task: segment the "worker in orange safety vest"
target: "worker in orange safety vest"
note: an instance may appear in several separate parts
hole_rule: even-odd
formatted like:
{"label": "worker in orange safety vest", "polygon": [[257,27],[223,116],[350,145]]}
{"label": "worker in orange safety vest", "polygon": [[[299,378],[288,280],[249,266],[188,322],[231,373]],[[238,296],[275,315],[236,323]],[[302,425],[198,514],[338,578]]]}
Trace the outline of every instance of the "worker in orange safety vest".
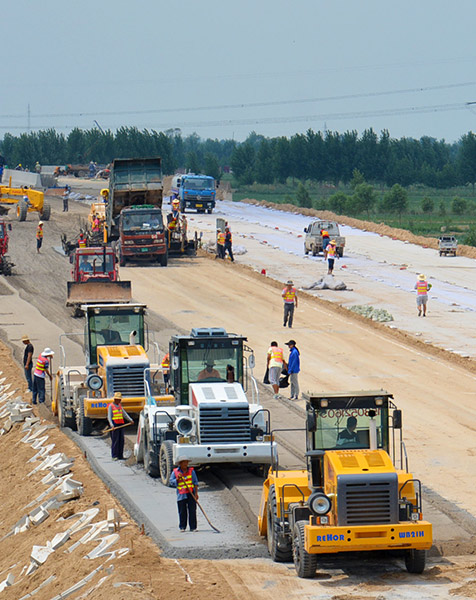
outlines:
{"label": "worker in orange safety vest", "polygon": [[173,469],[169,482],[172,487],[176,487],[177,503],[179,518],[179,528],[181,532],[186,532],[187,521],[192,532],[197,531],[197,517],[196,512],[198,496],[198,478],[193,468],[189,466],[189,460],[184,454],[177,458],[178,467]]}
{"label": "worker in orange safety vest", "polygon": [[336,256],[338,256],[336,250],[336,242],[335,240],[331,240],[328,245],[326,249],[328,265],[328,275],[332,275],[333,273],[334,264]]}
{"label": "worker in orange safety vest", "polygon": [[418,312],[418,316],[422,316],[422,314],[424,318],[426,315],[428,296],[428,291],[432,288],[432,284],[427,281],[424,274],[420,274],[414,288],[417,292],[417,300],[416,298]]}
{"label": "worker in orange safety vest", "polygon": [[215,258],[225,259],[225,242],[226,234],[219,229],[217,229],[217,254]]}
{"label": "worker in orange safety vest", "polygon": [[36,232],[37,249],[37,253],[40,253],[40,249],[42,245],[43,239],[43,222],[39,220],[38,226]]}
{"label": "worker in orange safety vest", "polygon": [[284,301],[284,320],[283,325],[285,328],[287,324],[291,329],[293,322],[294,308],[298,306],[297,290],[293,286],[293,280],[288,280],[285,287],[282,291],[282,297]]}
{"label": "worker in orange safety vest", "polygon": [[78,247],[81,248],[86,248],[87,246],[87,241],[84,233],[81,232],[78,239]]}
{"label": "worker in orange safety vest", "polygon": [[279,398],[279,380],[282,371],[287,365],[284,356],[283,349],[279,347],[276,341],[272,341],[268,350],[267,357],[267,365],[269,382],[273,388],[275,398]]}
{"label": "worker in orange safety vest", "polygon": [[167,353],[162,360],[161,363],[162,370],[163,374],[163,378],[166,389],[168,390],[169,379],[170,375],[170,358],[169,353]]}
{"label": "worker in orange safety vest", "polygon": [[132,419],[122,407],[122,395],[119,391],[114,394],[113,402],[108,406],[107,417],[109,424],[112,429],[111,434],[111,454],[113,460],[123,460],[124,440],[124,429],[120,427],[125,424],[125,421],[132,423]]}

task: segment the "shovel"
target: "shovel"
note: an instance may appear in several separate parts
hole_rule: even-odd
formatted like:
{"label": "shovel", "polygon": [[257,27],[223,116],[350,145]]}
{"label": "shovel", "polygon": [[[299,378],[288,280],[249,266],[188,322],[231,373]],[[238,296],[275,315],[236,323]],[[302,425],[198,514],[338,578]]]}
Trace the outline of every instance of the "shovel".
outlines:
{"label": "shovel", "polygon": [[215,527],[211,522],[198,500],[195,496],[194,492],[189,488],[185,481],[181,476],[180,480],[184,483],[187,490],[192,496],[194,499],[197,505],[200,509],[203,515],[212,529],[217,533],[221,533],[220,530]]}
{"label": "shovel", "polygon": [[113,430],[119,429],[122,428],[132,425],[134,423],[128,423],[115,427],[109,428],[105,430],[101,433],[101,435],[105,435],[105,434],[110,432]]}

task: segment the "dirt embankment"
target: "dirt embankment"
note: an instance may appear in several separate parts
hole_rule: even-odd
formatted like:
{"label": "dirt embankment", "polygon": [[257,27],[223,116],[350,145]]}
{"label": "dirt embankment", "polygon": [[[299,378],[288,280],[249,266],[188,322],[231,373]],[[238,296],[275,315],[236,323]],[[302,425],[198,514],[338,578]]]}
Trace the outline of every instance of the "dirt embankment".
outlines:
{"label": "dirt embankment", "polygon": [[[21,441],[25,434],[22,430],[23,423],[14,424],[9,432],[0,436],[0,454],[2,458],[2,484],[0,491],[0,583],[10,575],[14,577],[13,585],[5,589],[1,595],[6,600],[19,600],[43,586],[33,597],[37,600],[51,600],[84,578],[96,569],[100,568],[75,597],[81,596],[105,578],[100,587],[87,596],[97,600],[170,599],[223,600],[236,597],[224,577],[212,563],[203,561],[176,561],[162,558],[157,547],[138,527],[101,481],[92,471],[86,459],[71,440],[51,421],[49,411],[44,405],[37,412],[44,424],[54,425],[43,434],[50,436],[43,445],[56,444],[49,454],[60,452],[75,459],[72,469],[73,479],[83,483],[84,491],[79,499],[69,501],[57,509],[49,508],[49,517],[37,526],[31,525],[28,530],[6,537],[18,521],[59,491],[53,489],[42,501],[32,502],[47,490],[49,485],[40,482],[49,471],[43,470],[29,475],[41,461],[28,462],[39,450]],[[101,533],[96,539],[80,545],[70,553],[71,548],[89,529],[84,529],[73,534],[67,542],[56,550],[32,573],[27,576],[24,567],[30,565],[30,555],[34,546],[46,546],[56,535],[64,532],[78,520],[73,515],[92,508],[100,509],[92,523],[106,520],[108,509],[117,509],[122,521],[129,523],[119,531],[119,539],[110,550],[129,549],[123,557],[84,559],[86,555],[97,547],[101,538],[111,532]],[[3,375],[14,390],[26,390],[22,373],[12,358],[10,350],[0,342],[0,357]],[[6,419],[0,418],[0,428]]]}
{"label": "dirt embankment", "polygon": [[[435,238],[420,236],[413,234],[407,230],[391,227],[382,223],[378,224],[370,221],[366,221],[350,217],[338,215],[329,211],[320,211],[313,209],[298,207],[291,204],[281,204],[265,201],[260,201],[250,198],[242,199],[243,202],[286,212],[291,212],[321,219],[333,220],[345,225],[362,230],[372,232],[398,240],[403,241],[407,241],[413,244],[438,250],[438,240]],[[476,248],[471,246],[463,245],[458,245],[458,255],[470,258],[476,258]]]}

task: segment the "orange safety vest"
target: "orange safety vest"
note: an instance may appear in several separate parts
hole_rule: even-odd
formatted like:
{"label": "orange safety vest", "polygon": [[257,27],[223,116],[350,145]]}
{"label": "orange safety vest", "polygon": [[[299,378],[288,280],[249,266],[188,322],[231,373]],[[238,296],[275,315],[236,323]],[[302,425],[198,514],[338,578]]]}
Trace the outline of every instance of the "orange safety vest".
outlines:
{"label": "orange safety vest", "polygon": [[284,296],[283,296],[285,304],[286,303],[294,303],[294,302],[296,295],[296,289],[293,287],[289,290],[286,288],[283,289]]}
{"label": "orange safety vest", "polygon": [[38,227],[37,230],[36,234],[36,238],[39,239],[43,238],[43,231],[42,227]]}
{"label": "orange safety vest", "polygon": [[274,360],[282,364],[284,360],[283,354],[283,350],[281,348],[275,347],[274,346],[270,348],[271,352],[270,353],[270,360]]}
{"label": "orange safety vest", "polygon": [[417,295],[427,295],[428,289],[429,289],[427,281],[419,281],[421,280],[417,281]]}
{"label": "orange safety vest", "polygon": [[34,375],[41,377],[45,377],[45,374],[46,370],[49,366],[49,362],[47,358],[40,355],[38,358],[35,366]]}
{"label": "orange safety vest", "polygon": [[336,253],[336,246],[331,244],[329,244],[326,249],[328,258],[334,258]]}
{"label": "orange safety vest", "polygon": [[329,238],[329,234],[326,230],[322,230],[321,233],[322,238],[326,238],[325,237]]}
{"label": "orange safety vest", "polygon": [[179,494],[185,494],[189,493],[194,490],[192,475],[193,471],[193,467],[189,467],[187,471],[183,473],[177,468],[174,469],[174,473],[177,481],[177,486]]}
{"label": "orange safety vest", "polygon": [[169,353],[167,353],[164,357],[161,362],[161,365],[163,369],[169,369],[170,367],[170,360]]}
{"label": "orange safety vest", "polygon": [[112,420],[114,424],[124,424],[124,418],[122,410],[122,408],[118,407],[114,404],[112,404]]}
{"label": "orange safety vest", "polygon": [[217,234],[217,243],[220,245],[224,245],[225,243],[225,233],[221,232]]}

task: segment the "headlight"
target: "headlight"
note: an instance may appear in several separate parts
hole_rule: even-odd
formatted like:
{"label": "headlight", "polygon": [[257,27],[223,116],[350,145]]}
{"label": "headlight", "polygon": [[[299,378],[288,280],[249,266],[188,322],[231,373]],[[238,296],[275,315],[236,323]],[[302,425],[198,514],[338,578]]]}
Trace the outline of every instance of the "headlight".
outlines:
{"label": "headlight", "polygon": [[97,391],[101,389],[103,385],[103,381],[101,377],[96,374],[92,374],[87,377],[86,382],[87,387],[93,391]]}
{"label": "headlight", "polygon": [[332,504],[330,499],[324,494],[320,492],[316,492],[311,494],[308,501],[309,506],[312,513],[316,515],[321,516],[326,515],[331,509]]}
{"label": "headlight", "polygon": [[132,240],[125,240],[124,243],[124,245],[133,245],[134,243],[134,241]]}
{"label": "headlight", "polygon": [[178,418],[175,423],[175,427],[179,434],[183,436],[188,436],[193,432],[194,428],[194,420],[189,417],[184,415]]}

